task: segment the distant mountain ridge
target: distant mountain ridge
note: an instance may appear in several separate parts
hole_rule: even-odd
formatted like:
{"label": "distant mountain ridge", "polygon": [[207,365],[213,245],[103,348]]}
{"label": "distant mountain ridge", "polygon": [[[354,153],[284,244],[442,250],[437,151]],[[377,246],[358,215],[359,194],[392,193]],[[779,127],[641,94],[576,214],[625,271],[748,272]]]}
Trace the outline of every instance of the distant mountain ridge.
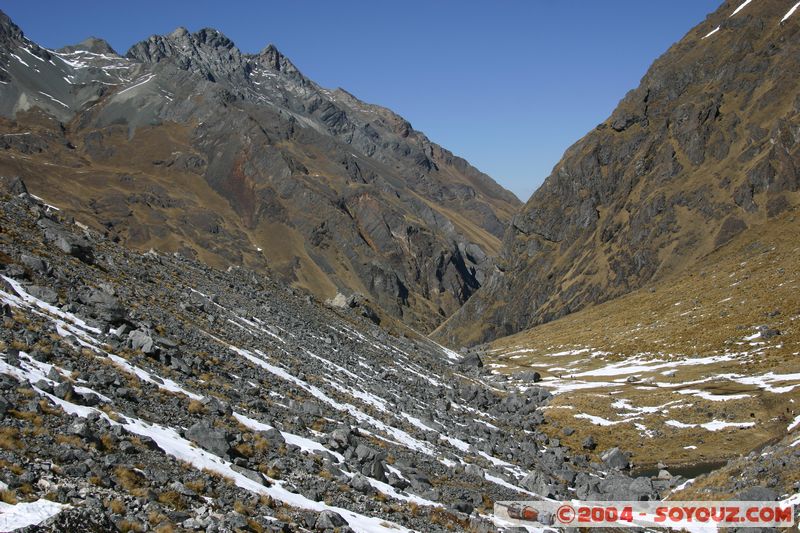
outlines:
{"label": "distant mountain ridge", "polygon": [[427,332],[471,297],[492,270],[506,224],[520,204],[516,197],[462,159],[432,142],[394,112],[359,100],[344,90],[326,91],[304,75],[271,44],[258,54],[243,54],[230,39],[210,28],[192,33],[183,28],[141,41],[121,57],[103,40],[95,38],[53,52],[30,42],[5,14],[0,14],[0,132],[0,174],[22,176],[33,191],[134,248],[179,252],[218,267],[238,265],[269,270],[325,299],[338,293],[362,293],[388,313]]}
{"label": "distant mountain ridge", "polygon": [[481,289],[435,333],[440,340],[457,346],[482,342],[514,333],[635,290],[654,280],[672,276],[751,226],[761,224],[798,204],[800,181],[800,84],[800,17],[787,0],[761,0],[757,2],[728,1],[653,63],[638,88],[628,93],[610,117],[568,150],[551,174],[512,221],[504,237],[499,269]]}

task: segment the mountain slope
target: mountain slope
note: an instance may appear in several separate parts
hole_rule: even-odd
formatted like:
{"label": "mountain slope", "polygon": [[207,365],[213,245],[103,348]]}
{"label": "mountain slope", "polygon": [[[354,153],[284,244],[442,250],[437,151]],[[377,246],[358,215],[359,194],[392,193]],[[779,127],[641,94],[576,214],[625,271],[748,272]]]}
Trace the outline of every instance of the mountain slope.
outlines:
{"label": "mountain slope", "polygon": [[800,183],[800,152],[797,147],[800,103],[797,81],[800,70],[800,32],[797,15],[786,17],[793,3],[782,0],[766,0],[747,4],[737,11],[742,2],[726,2],[653,64],[637,89],[630,92],[607,120],[571,147],[514,220],[505,235],[499,269],[481,290],[436,332],[439,340],[458,345],[481,342],[528,328],[635,290],[650,281],[682,270],[752,225],[768,221],[798,202],[796,192]]}
{"label": "mountain slope", "polygon": [[29,195],[20,181],[0,180],[0,370],[0,488],[3,498],[3,525],[26,505],[45,506],[68,524],[77,517],[104,525],[94,528],[57,523],[35,531],[204,531],[209,527],[233,531],[317,531],[396,532],[495,531],[494,501],[585,494],[600,498],[655,498],[681,482],[630,478],[626,473],[592,464],[584,454],[567,454],[565,447],[543,435],[541,410],[550,394],[536,386],[513,391],[468,360],[418,335],[393,336],[350,309],[333,311],[315,303],[289,287],[242,267],[221,271],[179,256],[135,252],[81,227]]}
{"label": "mountain slope", "polygon": [[800,332],[797,327],[800,313],[800,227],[797,222],[798,208],[789,211],[748,229],[680,274],[674,275],[623,296],[491,343],[482,356],[487,365],[525,387],[524,372],[538,371],[542,377],[539,384],[556,395],[547,406],[548,435],[557,437],[561,427],[572,427],[579,436],[561,437],[563,444],[578,451],[586,434],[591,433],[601,449],[633,442],[633,460],[646,470],[655,469],[658,462],[669,465],[672,475],[687,469],[697,472],[714,469],[730,459],[747,454],[791,434],[798,436],[794,422],[800,414],[795,406],[800,399]]}
{"label": "mountain slope", "polygon": [[514,196],[463,160],[433,143],[390,110],[364,103],[342,90],[328,91],[307,78],[272,45],[255,55],[242,54],[228,38],[211,28],[192,33],[182,29],[135,44],[123,58],[97,38],[59,51],[45,50],[28,41],[6,17],[1,21],[3,82],[0,88],[4,151],[0,152],[0,173],[23,176],[33,192],[136,249],[154,248],[198,258],[216,267],[239,265],[267,269],[324,299],[340,292],[361,292],[392,315],[424,331],[430,330],[471,296],[491,271],[505,226],[520,203]]}

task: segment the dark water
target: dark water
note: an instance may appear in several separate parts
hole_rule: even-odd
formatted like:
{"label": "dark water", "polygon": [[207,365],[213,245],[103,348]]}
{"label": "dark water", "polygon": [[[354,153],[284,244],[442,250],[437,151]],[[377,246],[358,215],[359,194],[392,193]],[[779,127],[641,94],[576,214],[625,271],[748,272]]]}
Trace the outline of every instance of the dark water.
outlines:
{"label": "dark water", "polygon": [[[726,465],[728,461],[716,461],[714,462],[701,462],[683,465],[672,466],[666,469],[673,477],[680,476],[689,479],[695,478],[700,475],[709,473]],[[655,467],[646,467],[638,469],[634,469],[631,475],[636,476],[654,477],[658,475],[659,469]]]}

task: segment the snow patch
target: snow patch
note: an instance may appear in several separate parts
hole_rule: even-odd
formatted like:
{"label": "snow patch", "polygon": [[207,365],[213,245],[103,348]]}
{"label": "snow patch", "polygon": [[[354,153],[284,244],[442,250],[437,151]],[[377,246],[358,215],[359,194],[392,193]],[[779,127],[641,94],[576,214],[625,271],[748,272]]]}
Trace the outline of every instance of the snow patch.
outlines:
{"label": "snow patch", "polygon": [[[316,454],[318,452],[326,452],[337,458],[338,462],[344,462],[344,457],[340,454],[328,449],[318,442],[311,439],[287,432],[281,431],[280,433],[288,444],[295,445],[303,451]],[[271,425],[257,421],[242,414],[235,412],[232,415],[243,425],[254,431],[264,432],[274,428]]]}
{"label": "snow patch", "polygon": [[690,395],[701,398],[706,400],[715,402],[728,401],[747,398],[751,396],[745,393],[724,395],[722,394],[715,394],[705,391],[694,389],[684,389],[676,391],[680,394],[686,395]]}
{"label": "snow patch", "polygon": [[787,12],[781,20],[780,22],[782,23],[788,19],[789,17],[793,15],[800,5],[800,2],[798,2]]}
{"label": "snow patch", "polygon": [[13,531],[22,528],[39,524],[53,517],[69,506],[43,499],[28,503],[28,502],[11,505],[0,501],[0,531]]}
{"label": "snow patch", "polygon": [[703,424],[685,423],[673,420],[668,420],[664,424],[678,428],[692,428],[699,427],[707,430],[708,431],[717,431],[729,428],[748,428],[754,426],[755,422],[726,422],[715,420]]}
{"label": "snow patch", "polygon": [[145,77],[133,85],[122,90],[117,93],[117,95],[123,94],[148,82],[152,80],[155,76],[154,74],[150,74]]}
{"label": "snow patch", "polygon": [[753,0],[746,0],[736,8],[730,16],[729,18],[734,16],[738,13],[749,4]]}
{"label": "snow patch", "polygon": [[620,420],[614,421],[610,420],[597,416],[584,413],[581,413],[574,415],[574,418],[585,419],[589,420],[592,424],[602,426],[613,426],[621,423],[625,423],[630,422],[639,417],[628,418]]}

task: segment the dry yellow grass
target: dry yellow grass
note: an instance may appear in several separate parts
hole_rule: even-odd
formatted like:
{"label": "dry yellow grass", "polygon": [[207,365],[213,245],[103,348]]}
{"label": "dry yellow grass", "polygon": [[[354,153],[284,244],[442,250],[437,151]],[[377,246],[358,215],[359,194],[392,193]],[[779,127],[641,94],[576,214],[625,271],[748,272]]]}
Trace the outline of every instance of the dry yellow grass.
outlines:
{"label": "dry yellow grass", "polygon": [[138,522],[129,520],[122,520],[118,525],[119,530],[123,533],[139,533],[145,530],[144,526]]}
{"label": "dry yellow grass", "polygon": [[129,468],[120,466],[114,469],[115,481],[126,490],[130,492],[144,487],[147,483],[143,476],[137,472]]}
{"label": "dry yellow grass", "polygon": [[16,428],[10,427],[0,428],[0,448],[7,450],[18,450],[20,446],[20,441],[18,440],[19,432]]}
{"label": "dry yellow grass", "polygon": [[202,414],[206,412],[205,405],[204,407],[203,403],[197,400],[190,400],[188,407],[188,412],[192,414]]}
{"label": "dry yellow grass", "polygon": [[118,499],[109,500],[105,501],[105,505],[112,513],[121,515],[126,512],[126,507],[122,501]]}
{"label": "dry yellow grass", "polygon": [[184,509],[186,506],[185,502],[183,498],[178,492],[174,491],[166,491],[158,494],[158,501],[163,504],[173,509],[180,510]]}

